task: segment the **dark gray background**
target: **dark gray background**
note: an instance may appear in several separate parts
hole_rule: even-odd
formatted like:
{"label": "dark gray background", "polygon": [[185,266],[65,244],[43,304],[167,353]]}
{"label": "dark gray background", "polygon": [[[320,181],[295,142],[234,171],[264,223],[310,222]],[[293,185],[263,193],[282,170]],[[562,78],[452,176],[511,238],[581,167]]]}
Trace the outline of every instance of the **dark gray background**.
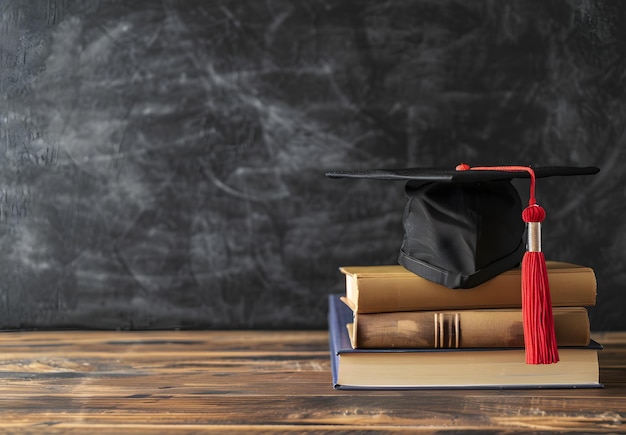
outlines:
{"label": "dark gray background", "polygon": [[593,329],[626,329],[624,315],[625,180],[626,102],[626,3],[618,1],[406,1],[289,0],[245,1],[2,1],[0,8],[0,328],[90,327],[95,328],[325,328],[326,294],[344,290],[340,265],[395,263],[402,236],[402,183],[326,179],[323,172],[333,169],[427,166],[453,167],[458,163],[599,166],[602,172],[595,177],[539,180],[537,198],[548,212],[542,244],[547,257],[589,265],[597,271],[599,304],[590,312]]}

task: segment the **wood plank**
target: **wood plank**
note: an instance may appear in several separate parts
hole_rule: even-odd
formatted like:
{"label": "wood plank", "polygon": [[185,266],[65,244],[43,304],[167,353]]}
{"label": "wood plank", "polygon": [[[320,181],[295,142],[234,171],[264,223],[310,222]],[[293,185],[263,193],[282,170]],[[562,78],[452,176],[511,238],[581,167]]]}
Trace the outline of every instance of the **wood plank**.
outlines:
{"label": "wood plank", "polygon": [[164,331],[138,332],[75,331],[0,333],[0,429],[34,433],[44,427],[46,433],[106,433],[113,429],[126,433],[194,433],[205,430],[262,433],[266,432],[393,431],[405,432],[426,431],[551,431],[618,432],[626,428],[626,333],[606,333],[593,335],[606,346],[600,354],[602,389],[490,391],[480,390],[450,391],[336,391],[331,388],[327,335],[325,331]]}

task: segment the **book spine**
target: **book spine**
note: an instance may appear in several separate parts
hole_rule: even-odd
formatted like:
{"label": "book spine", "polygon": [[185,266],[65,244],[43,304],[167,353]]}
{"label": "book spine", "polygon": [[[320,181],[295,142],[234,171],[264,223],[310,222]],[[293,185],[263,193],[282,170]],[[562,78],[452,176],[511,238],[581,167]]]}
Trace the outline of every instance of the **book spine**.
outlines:
{"label": "book spine", "polygon": [[[425,349],[452,348],[463,348],[524,347],[524,338],[521,310],[475,310],[477,311],[406,312],[367,314],[359,313],[354,316],[354,331],[352,343],[353,348],[418,348]],[[588,314],[586,308],[557,308],[553,309],[558,346],[586,346],[590,339],[590,330]]]}
{"label": "book spine", "polygon": [[[366,277],[346,275],[347,296],[361,313],[428,310],[441,310],[499,308],[521,308],[521,280],[519,274],[504,273],[472,289],[451,289],[428,281],[415,275]],[[597,284],[594,271],[589,268],[578,268],[567,271],[548,271],[551,297],[553,307],[587,307],[595,305]]]}

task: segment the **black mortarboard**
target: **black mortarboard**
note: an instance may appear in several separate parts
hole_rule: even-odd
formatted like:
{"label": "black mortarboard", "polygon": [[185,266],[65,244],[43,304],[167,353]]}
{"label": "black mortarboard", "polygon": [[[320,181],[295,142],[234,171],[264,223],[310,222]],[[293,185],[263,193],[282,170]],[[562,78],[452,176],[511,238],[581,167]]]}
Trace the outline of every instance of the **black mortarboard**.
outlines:
{"label": "black mortarboard", "polygon": [[[545,211],[535,202],[535,179],[549,176],[592,175],[600,171],[595,167],[544,167],[508,166],[474,167],[462,164],[453,169],[421,168],[328,172],[326,176],[334,178],[360,178],[384,180],[402,180],[406,182],[405,189],[407,201],[403,218],[404,236],[398,260],[405,268],[422,277],[450,288],[472,288],[521,263],[522,267],[522,306],[527,364],[547,364],[559,361],[554,328],[551,301],[545,259],[541,251],[540,234],[541,223],[545,217]],[[521,199],[511,180],[517,178],[530,178],[530,194],[527,208],[522,209]],[[528,245],[524,239],[525,223],[528,223]]]}
{"label": "black mortarboard", "polygon": [[[517,178],[530,178],[529,172],[514,170],[464,170],[433,168],[409,168],[405,169],[382,169],[354,171],[333,171],[325,174],[332,178],[356,178],[406,181],[405,190],[407,201],[403,217],[404,237],[399,256],[399,263],[417,275],[450,288],[472,288],[519,264],[526,249],[524,235],[525,225],[521,218],[523,208],[521,199],[511,180]],[[554,176],[585,175],[598,173],[599,169],[594,167],[533,167],[536,178]]]}

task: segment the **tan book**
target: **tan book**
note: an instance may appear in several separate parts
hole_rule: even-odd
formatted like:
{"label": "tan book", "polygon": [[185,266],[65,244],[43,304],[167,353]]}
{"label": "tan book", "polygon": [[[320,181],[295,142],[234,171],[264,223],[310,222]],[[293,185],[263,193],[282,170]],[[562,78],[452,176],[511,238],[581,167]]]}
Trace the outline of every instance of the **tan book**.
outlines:
{"label": "tan book", "polygon": [[[505,272],[471,289],[451,289],[418,276],[399,265],[386,266],[351,266],[341,267],[340,271],[345,274],[347,302],[355,312],[364,313],[406,311],[499,308],[521,308],[521,271],[518,267]],[[547,261],[547,265],[551,297],[553,307],[562,306],[586,307],[595,305],[597,285],[595,273],[592,268],[571,263]]]}
{"label": "tan book", "polygon": [[[350,337],[353,348],[416,348],[420,349],[517,347],[524,348],[524,338],[522,314],[521,309],[485,309],[481,310],[435,311],[418,311],[383,313],[355,313],[353,317],[354,334]],[[584,307],[553,307],[555,329],[558,346],[588,346],[590,339],[590,328],[588,312]]]}

